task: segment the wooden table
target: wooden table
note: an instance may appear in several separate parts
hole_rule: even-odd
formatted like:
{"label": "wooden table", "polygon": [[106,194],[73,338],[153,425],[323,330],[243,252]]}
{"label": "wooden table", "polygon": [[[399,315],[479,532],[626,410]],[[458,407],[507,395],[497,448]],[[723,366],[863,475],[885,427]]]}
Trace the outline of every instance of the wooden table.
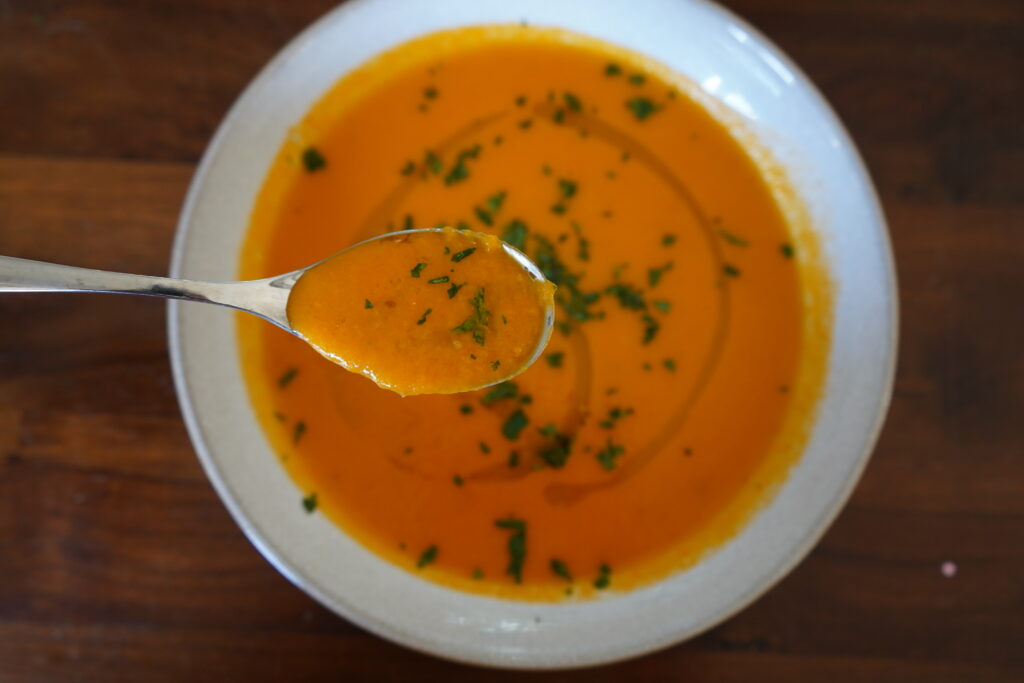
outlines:
{"label": "wooden table", "polygon": [[[1018,0],[734,0],[728,4],[771,36],[811,75],[849,127],[876,180],[891,227],[900,279],[902,326],[899,372],[892,409],[877,451],[850,503],[818,547],[790,576],[754,605],[708,634],[659,654],[596,670],[538,675],[551,680],[1024,681],[1024,76],[1024,4]],[[171,387],[162,303],[146,299],[58,295],[0,296],[0,681],[297,681],[337,679],[507,680],[523,676],[455,665],[408,651],[370,635],[319,607],[270,567],[232,523],[194,458]],[[190,175],[215,126],[246,83],[277,49],[331,5],[324,0],[150,2],[9,0],[0,2],[0,253],[112,269],[165,274],[175,221]]]}

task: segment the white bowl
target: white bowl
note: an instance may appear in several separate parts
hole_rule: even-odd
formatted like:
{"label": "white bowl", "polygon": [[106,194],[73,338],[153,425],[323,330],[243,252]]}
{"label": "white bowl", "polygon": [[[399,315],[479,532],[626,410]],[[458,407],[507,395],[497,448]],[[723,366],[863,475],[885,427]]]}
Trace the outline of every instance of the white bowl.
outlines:
{"label": "white bowl", "polygon": [[307,516],[296,503],[300,493],[276,460],[251,410],[237,357],[234,316],[212,307],[171,304],[169,334],[175,381],[191,438],[211,482],[246,535],[285,576],[330,609],[376,634],[413,648],[456,660],[503,667],[548,668],[594,665],[646,653],[693,636],[739,611],[786,574],[814,545],[847,499],[869,456],[887,408],[896,357],[896,286],[885,225],[872,185],[844,129],[810,82],[777,48],[729,12],[707,2],[674,0],[453,0],[415,3],[404,0],[354,0],[336,9],[300,35],[265,68],[240,97],[214,137],[193,180],[177,232],[171,270],[174,277],[233,280],[252,205],[267,170],[288,130],[339,77],[375,54],[421,34],[463,25],[519,22],[562,27],[633,49],[674,68],[738,114],[783,167],[809,208],[835,288],[832,339],[825,390],[805,452],[775,496],[738,535],[692,567],[651,586],[604,599],[572,604],[530,604],[469,595],[429,583],[370,554],[322,515]]}

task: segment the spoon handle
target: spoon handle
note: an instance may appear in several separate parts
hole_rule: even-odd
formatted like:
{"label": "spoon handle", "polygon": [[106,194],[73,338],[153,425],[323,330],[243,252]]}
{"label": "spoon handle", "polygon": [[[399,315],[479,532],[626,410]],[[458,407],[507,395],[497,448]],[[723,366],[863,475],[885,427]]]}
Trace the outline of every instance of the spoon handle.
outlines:
{"label": "spoon handle", "polygon": [[69,266],[0,255],[0,292],[90,292],[132,294],[217,304],[257,314],[288,330],[286,306],[291,287],[297,278],[295,273],[269,279],[226,283],[198,281],[121,273]]}

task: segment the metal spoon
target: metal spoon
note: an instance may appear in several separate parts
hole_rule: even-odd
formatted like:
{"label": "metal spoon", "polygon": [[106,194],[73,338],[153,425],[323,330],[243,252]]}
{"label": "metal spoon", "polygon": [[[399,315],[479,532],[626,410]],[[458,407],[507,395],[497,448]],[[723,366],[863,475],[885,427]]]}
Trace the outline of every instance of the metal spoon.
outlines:
{"label": "metal spoon", "polygon": [[[68,266],[0,255],[0,292],[91,292],[141,295],[221,305],[257,315],[307,342],[304,336],[291,327],[287,313],[288,300],[293,287],[303,274],[323,261],[278,276],[256,280],[233,282],[209,282],[121,273]],[[536,348],[526,364],[507,373],[484,386],[498,383],[517,373],[537,360],[545,347],[552,331],[554,316],[553,306],[548,306],[545,312],[545,326]],[[531,260],[516,248],[503,242],[503,250],[535,279],[544,280],[545,276]],[[371,241],[411,232],[434,232],[442,229],[433,228],[395,233],[387,233],[353,245],[327,259]]]}

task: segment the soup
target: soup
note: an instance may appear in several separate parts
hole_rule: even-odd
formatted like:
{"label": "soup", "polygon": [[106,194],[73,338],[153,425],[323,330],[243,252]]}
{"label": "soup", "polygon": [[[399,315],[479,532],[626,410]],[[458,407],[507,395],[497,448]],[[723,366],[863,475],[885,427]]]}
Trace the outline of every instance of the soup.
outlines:
{"label": "soup", "polygon": [[256,205],[242,256],[241,277],[263,277],[300,267],[374,235],[401,229],[448,225],[492,234],[527,253],[557,287],[555,331],[542,359],[514,380],[470,394],[402,398],[324,361],[304,343],[256,319],[239,319],[241,358],[255,412],[288,473],[302,490],[295,505],[328,517],[373,552],[420,577],[462,590],[521,600],[575,600],[635,588],[684,568],[737,532],[781,480],[800,452],[823,376],[828,292],[785,179],[719,110],[712,117],[696,87],[637,55],[574,34],[524,26],[468,28],[431,35],[397,47],[344,78],[299,122],[270,168]]}
{"label": "soup", "polygon": [[546,323],[554,286],[527,271],[496,236],[447,228],[436,231],[423,230],[406,232],[367,241],[313,266],[300,277],[289,296],[287,314],[292,328],[326,357],[401,395],[456,393],[490,385],[517,374],[533,359],[548,330]]}

